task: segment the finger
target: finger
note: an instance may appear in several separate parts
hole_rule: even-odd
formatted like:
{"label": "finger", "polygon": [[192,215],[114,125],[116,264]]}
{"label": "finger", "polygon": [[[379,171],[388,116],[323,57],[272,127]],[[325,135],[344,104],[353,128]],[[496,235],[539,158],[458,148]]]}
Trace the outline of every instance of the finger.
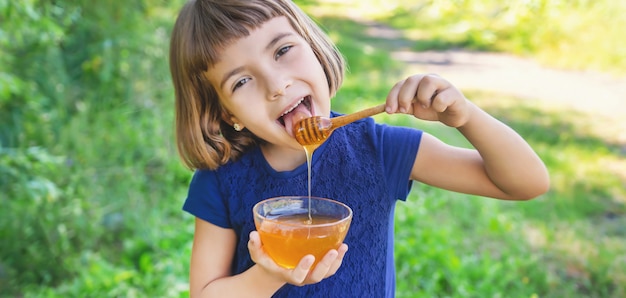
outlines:
{"label": "finger", "polygon": [[398,111],[401,113],[412,113],[412,105],[415,100],[419,85],[424,76],[422,75],[414,75],[406,79],[399,92],[398,97]]}
{"label": "finger", "polygon": [[396,113],[398,109],[398,95],[401,88],[404,82],[404,80],[395,84],[390,91],[387,96],[386,101],[386,112],[390,114]]}
{"label": "finger", "polygon": [[468,101],[460,90],[454,87],[450,87],[439,94],[435,102],[439,105],[445,106],[445,113],[439,112],[441,113],[440,120],[445,124],[451,127],[458,127],[463,125],[467,122],[469,115],[469,109]]}
{"label": "finger", "polygon": [[416,96],[416,100],[421,107],[427,108],[431,107],[432,102],[435,98],[437,94],[437,91],[443,87],[443,81],[438,75],[430,74],[423,77],[419,83],[417,90]]}
{"label": "finger", "polygon": [[261,248],[261,244],[260,237],[257,231],[253,231],[249,234],[248,249],[249,251],[252,259],[256,264],[261,257],[260,254],[264,253],[263,252]]}
{"label": "finger", "polygon": [[341,265],[344,257],[346,253],[348,250],[348,245],[344,243],[344,244],[341,245],[337,251],[338,251],[338,255],[335,259],[330,267],[328,272],[326,276],[327,277],[334,275],[337,271]]}
{"label": "finger", "polygon": [[320,281],[326,277],[329,270],[335,260],[339,254],[337,250],[333,249],[329,251],[315,267],[310,274],[308,280],[309,282],[316,283]]}
{"label": "finger", "polygon": [[431,103],[431,109],[439,113],[446,111],[448,107],[454,103],[454,97],[449,95],[451,95],[450,89],[446,89],[444,90],[436,93]]}
{"label": "finger", "polygon": [[309,274],[309,272],[316,258],[312,255],[307,255],[302,258],[297,266],[292,270],[290,278],[292,284],[298,285],[302,285]]}
{"label": "finger", "polygon": [[267,270],[272,271],[279,271],[281,267],[277,264],[274,261],[265,251],[261,242],[260,237],[257,231],[252,231],[249,236],[248,248],[252,261],[261,266]]}

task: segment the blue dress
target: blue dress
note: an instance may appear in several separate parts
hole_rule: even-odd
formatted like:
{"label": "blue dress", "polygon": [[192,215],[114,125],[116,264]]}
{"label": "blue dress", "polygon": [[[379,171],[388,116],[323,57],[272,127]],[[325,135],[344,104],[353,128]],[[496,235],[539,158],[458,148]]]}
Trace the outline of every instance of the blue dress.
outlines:
{"label": "blue dress", "polygon": [[[299,287],[285,284],[273,297],[395,297],[395,274],[393,248],[394,230],[394,208],[397,200],[405,200],[411,188],[410,172],[415,159],[421,138],[422,132],[416,129],[377,124],[371,118],[361,120],[336,130],[325,143],[314,152],[312,163],[312,195],[341,201],[353,209],[352,224],[344,242],[350,246],[341,266],[336,274],[316,284]],[[277,172],[268,164],[258,147],[244,154],[237,162],[230,162],[216,170],[199,170],[194,173],[183,209],[197,217],[221,227],[233,229],[238,237],[237,248],[232,265],[232,274],[238,274],[253,266],[247,247],[249,233],[255,229],[251,208],[258,202],[271,197],[290,195],[308,195],[307,167],[306,163],[291,171]]]}

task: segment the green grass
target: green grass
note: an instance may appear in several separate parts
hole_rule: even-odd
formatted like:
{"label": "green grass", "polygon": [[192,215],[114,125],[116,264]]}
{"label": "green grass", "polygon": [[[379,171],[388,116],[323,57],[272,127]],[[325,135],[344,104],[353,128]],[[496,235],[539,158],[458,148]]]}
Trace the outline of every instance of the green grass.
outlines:
{"label": "green grass", "polygon": [[[7,121],[5,111],[16,111],[13,122],[3,122],[1,140],[15,140],[0,146],[0,297],[187,297],[189,255],[193,236],[193,218],[180,210],[191,173],[181,166],[173,142],[172,92],[166,66],[166,22],[172,20],[172,8],[160,8],[152,12],[152,18],[160,21],[144,23],[141,46],[123,46],[137,40],[124,34],[119,39],[112,38],[113,46],[126,50],[105,52],[118,62],[118,67],[95,69],[97,58],[104,55],[80,52],[69,55],[77,60],[84,55],[89,60],[54,64],[58,51],[44,51],[43,56],[32,55],[33,61],[50,61],[42,64],[30,63],[24,65],[24,73],[48,73],[31,79],[21,72],[0,73],[0,83],[19,82],[0,88],[0,121]],[[396,264],[398,297],[626,297],[626,144],[618,143],[596,126],[593,116],[545,105],[530,98],[513,98],[480,90],[464,90],[467,97],[515,129],[531,143],[548,166],[553,185],[549,193],[529,202],[506,202],[462,195],[416,184],[407,202],[398,204],[396,213]],[[388,40],[369,36],[362,25],[346,17],[345,5],[332,8],[334,16],[325,13],[330,3],[306,7],[315,13],[341,49],[351,66],[344,86],[333,101],[333,109],[346,113],[382,102],[392,84],[402,76],[403,66],[391,60],[385,51],[391,44]],[[493,46],[473,36],[472,43],[460,39],[464,34],[448,34],[457,20],[467,20],[476,4],[500,5],[490,1],[459,1],[454,3],[467,6],[461,13],[450,10],[429,27],[417,21],[434,21],[426,18],[410,18],[402,12],[424,13],[414,1],[373,1],[363,4],[351,3],[353,10],[406,29],[406,36],[416,42],[415,46],[432,48],[480,45],[490,48]],[[536,18],[520,25],[510,41],[501,40],[504,44],[535,44],[529,39],[550,37],[547,33],[536,36],[527,32],[572,18],[583,2],[570,7],[560,7],[554,18]],[[469,146],[456,130],[410,117],[378,115],[377,120],[396,125],[419,127],[452,144]],[[623,46],[605,47],[592,59],[613,57],[619,67],[619,56],[611,55]],[[590,9],[606,11],[619,1],[595,1]],[[561,51],[559,59],[572,61],[582,56],[577,51]],[[622,24],[616,11],[602,15],[610,24]],[[77,75],[74,82],[56,72],[69,64],[67,76]],[[620,26],[607,30],[607,42],[624,42],[611,36]],[[593,37],[594,26],[572,26]],[[528,1],[544,7],[543,12],[555,12],[545,1]],[[603,24],[586,14],[584,24]],[[51,88],[58,95],[57,101],[42,89]],[[430,3],[429,12],[449,2]],[[131,65],[132,76],[122,65]],[[32,27],[27,22],[19,26],[23,29]],[[556,27],[564,31],[567,21]],[[551,45],[563,41],[548,39]],[[36,64],[39,68],[25,68],[27,65]],[[587,61],[591,67],[601,62]]]}

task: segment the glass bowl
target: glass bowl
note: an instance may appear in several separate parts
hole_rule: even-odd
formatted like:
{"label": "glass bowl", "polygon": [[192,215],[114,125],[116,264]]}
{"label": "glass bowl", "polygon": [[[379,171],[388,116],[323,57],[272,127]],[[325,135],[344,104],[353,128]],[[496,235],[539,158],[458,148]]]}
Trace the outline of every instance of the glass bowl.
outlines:
{"label": "glass bowl", "polygon": [[253,207],[254,221],[265,251],[276,263],[285,268],[295,268],[303,257],[311,253],[315,258],[314,267],[330,249],[338,249],[343,242],[351,224],[352,216],[352,210],[346,205],[340,202],[324,198],[301,196],[286,196],[267,199],[258,203]]}

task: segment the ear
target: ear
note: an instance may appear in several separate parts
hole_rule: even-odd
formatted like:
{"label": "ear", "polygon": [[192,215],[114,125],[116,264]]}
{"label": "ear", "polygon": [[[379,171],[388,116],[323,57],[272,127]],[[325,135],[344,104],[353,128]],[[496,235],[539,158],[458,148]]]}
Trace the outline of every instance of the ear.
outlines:
{"label": "ear", "polygon": [[223,109],[221,113],[221,117],[223,121],[224,121],[230,125],[232,126],[234,123],[232,119],[233,117],[229,112],[224,109]]}
{"label": "ear", "polygon": [[243,125],[241,123],[237,118],[226,111],[224,109],[221,116],[222,120],[229,124],[231,126],[233,126],[238,123],[239,127],[243,129]]}

